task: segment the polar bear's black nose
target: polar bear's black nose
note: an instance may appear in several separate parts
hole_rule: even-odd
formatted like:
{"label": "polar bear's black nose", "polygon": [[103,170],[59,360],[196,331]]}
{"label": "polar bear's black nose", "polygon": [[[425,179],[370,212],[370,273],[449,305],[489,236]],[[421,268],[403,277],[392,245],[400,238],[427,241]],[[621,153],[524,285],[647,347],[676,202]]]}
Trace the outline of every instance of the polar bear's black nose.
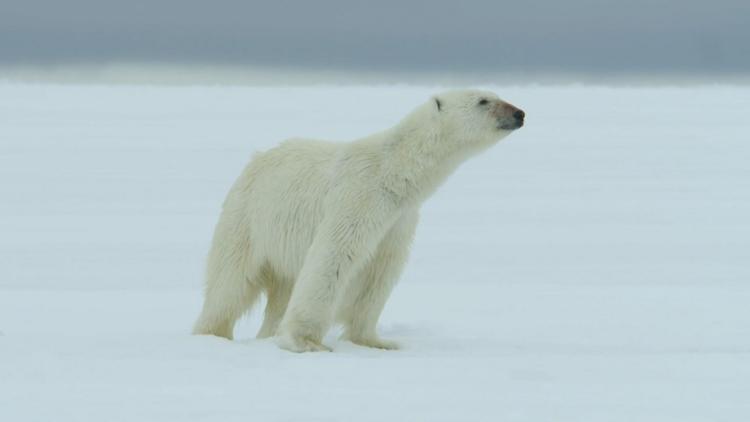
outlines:
{"label": "polar bear's black nose", "polygon": [[515,128],[519,128],[523,126],[524,124],[525,112],[519,109],[516,109],[512,114],[515,120]]}

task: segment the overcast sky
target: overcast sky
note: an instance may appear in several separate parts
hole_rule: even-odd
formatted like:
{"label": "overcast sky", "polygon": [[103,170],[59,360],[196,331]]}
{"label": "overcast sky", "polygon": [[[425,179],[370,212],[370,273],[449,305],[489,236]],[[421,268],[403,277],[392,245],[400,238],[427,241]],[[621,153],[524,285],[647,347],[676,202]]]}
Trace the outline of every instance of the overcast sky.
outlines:
{"label": "overcast sky", "polygon": [[48,64],[122,62],[149,62],[252,65],[381,70],[485,71],[694,72],[722,72],[745,73],[750,71],[750,0],[567,0],[468,1],[454,0],[407,1],[377,0],[268,1],[218,0],[0,0],[0,64]]}

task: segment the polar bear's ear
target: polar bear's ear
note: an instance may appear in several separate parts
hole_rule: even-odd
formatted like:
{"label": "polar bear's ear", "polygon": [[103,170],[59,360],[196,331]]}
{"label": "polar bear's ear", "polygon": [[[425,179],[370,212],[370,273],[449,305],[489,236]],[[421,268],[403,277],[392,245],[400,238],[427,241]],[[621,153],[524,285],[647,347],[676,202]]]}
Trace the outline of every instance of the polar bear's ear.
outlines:
{"label": "polar bear's ear", "polygon": [[434,97],[434,102],[435,100],[437,110],[440,111],[441,111],[442,107],[442,103],[440,99],[438,97]]}

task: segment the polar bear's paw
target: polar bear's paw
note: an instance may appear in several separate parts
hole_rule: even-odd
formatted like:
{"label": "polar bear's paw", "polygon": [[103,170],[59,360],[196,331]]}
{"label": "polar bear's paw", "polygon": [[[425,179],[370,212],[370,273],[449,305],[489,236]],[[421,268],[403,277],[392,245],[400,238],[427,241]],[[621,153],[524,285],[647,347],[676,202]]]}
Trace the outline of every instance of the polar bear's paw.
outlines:
{"label": "polar bear's paw", "polygon": [[310,338],[297,337],[287,334],[281,334],[276,337],[276,345],[282,349],[297,353],[310,352],[318,352],[323,351],[332,352],[331,348],[321,343]]}
{"label": "polar bear's paw", "polygon": [[381,339],[377,337],[364,337],[360,338],[356,337],[349,337],[348,340],[355,344],[362,346],[381,349],[386,350],[397,350],[401,347],[397,342]]}

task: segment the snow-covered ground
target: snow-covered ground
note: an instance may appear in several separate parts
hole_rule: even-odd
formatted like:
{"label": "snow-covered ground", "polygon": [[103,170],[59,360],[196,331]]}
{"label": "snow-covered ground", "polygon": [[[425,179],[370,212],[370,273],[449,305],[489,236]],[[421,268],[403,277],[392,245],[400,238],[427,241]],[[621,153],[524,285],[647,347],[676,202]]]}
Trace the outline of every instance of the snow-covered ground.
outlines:
{"label": "snow-covered ground", "polygon": [[620,88],[582,87],[488,87],[528,112],[527,126],[482,156],[467,162],[425,206],[410,263],[383,316],[382,336],[400,341],[404,350],[389,352],[362,348],[337,340],[335,331],[326,340],[335,353],[295,355],[253,338],[260,321],[258,308],[238,326],[235,342],[187,335],[199,309],[202,266],[222,198],[252,152],[294,135],[347,140],[388,126],[439,88],[398,86],[358,87],[208,87],[0,85],[0,421],[381,421],[750,421],[750,87]]}

